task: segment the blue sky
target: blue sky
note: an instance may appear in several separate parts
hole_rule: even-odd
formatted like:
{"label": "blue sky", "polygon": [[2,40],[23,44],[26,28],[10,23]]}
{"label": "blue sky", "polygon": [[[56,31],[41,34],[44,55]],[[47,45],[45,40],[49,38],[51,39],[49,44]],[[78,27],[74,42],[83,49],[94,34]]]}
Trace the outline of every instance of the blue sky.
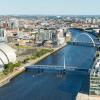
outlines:
{"label": "blue sky", "polygon": [[3,15],[12,14],[27,14],[31,15],[38,14],[42,14],[49,15],[47,14],[54,15],[100,15],[100,0],[0,0],[0,15],[5,14]]}

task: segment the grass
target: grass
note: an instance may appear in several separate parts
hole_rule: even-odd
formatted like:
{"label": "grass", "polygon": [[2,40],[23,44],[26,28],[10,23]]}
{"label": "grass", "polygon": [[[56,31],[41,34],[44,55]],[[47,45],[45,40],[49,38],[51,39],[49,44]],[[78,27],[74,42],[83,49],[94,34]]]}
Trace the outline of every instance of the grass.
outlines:
{"label": "grass", "polygon": [[9,63],[4,65],[4,69],[3,73],[6,75],[12,72],[13,72],[14,68],[19,67],[22,65],[20,64],[22,63],[18,62],[14,64],[10,62]]}
{"label": "grass", "polygon": [[33,55],[26,58],[21,62],[23,63],[27,63],[28,61],[33,59],[34,60],[42,56],[47,53],[55,51],[52,49],[40,49],[38,50],[34,53],[33,54]]}
{"label": "grass", "polygon": [[33,47],[31,46],[13,46],[13,48],[18,49],[33,49]]}

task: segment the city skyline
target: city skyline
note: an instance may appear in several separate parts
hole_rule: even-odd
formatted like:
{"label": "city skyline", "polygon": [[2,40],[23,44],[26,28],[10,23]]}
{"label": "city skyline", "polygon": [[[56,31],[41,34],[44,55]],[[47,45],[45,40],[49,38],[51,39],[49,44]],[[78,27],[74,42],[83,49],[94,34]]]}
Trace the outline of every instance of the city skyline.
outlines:
{"label": "city skyline", "polygon": [[37,0],[1,0],[0,5],[0,15],[100,15],[99,9],[100,11],[100,5],[99,7],[100,1],[98,0],[92,0],[94,1],[89,0],[87,1],[88,0],[81,1],[83,0],[75,0],[77,1],[72,0],[68,1],[70,0],[60,0],[62,1],[54,0],[41,0],[43,1]]}

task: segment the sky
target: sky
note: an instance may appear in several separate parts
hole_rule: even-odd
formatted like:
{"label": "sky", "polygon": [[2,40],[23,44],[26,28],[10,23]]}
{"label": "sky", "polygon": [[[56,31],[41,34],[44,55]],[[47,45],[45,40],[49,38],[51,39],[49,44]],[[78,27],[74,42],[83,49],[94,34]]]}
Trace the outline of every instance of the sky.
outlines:
{"label": "sky", "polygon": [[13,14],[18,15],[22,14],[20,15],[100,15],[100,0],[0,0],[0,15],[11,15]]}

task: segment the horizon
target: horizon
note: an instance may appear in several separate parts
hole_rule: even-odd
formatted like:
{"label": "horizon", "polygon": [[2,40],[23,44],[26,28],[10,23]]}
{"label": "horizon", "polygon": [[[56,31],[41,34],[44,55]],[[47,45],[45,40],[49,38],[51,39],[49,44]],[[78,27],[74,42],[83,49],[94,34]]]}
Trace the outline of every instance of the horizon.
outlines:
{"label": "horizon", "polygon": [[74,15],[66,14],[61,15],[63,14],[54,14],[56,15],[50,14],[0,14],[0,16],[100,16],[100,14],[96,15],[95,13],[94,15],[92,14],[88,15],[90,14],[86,15],[81,15],[83,14],[76,15],[72,14]]}

